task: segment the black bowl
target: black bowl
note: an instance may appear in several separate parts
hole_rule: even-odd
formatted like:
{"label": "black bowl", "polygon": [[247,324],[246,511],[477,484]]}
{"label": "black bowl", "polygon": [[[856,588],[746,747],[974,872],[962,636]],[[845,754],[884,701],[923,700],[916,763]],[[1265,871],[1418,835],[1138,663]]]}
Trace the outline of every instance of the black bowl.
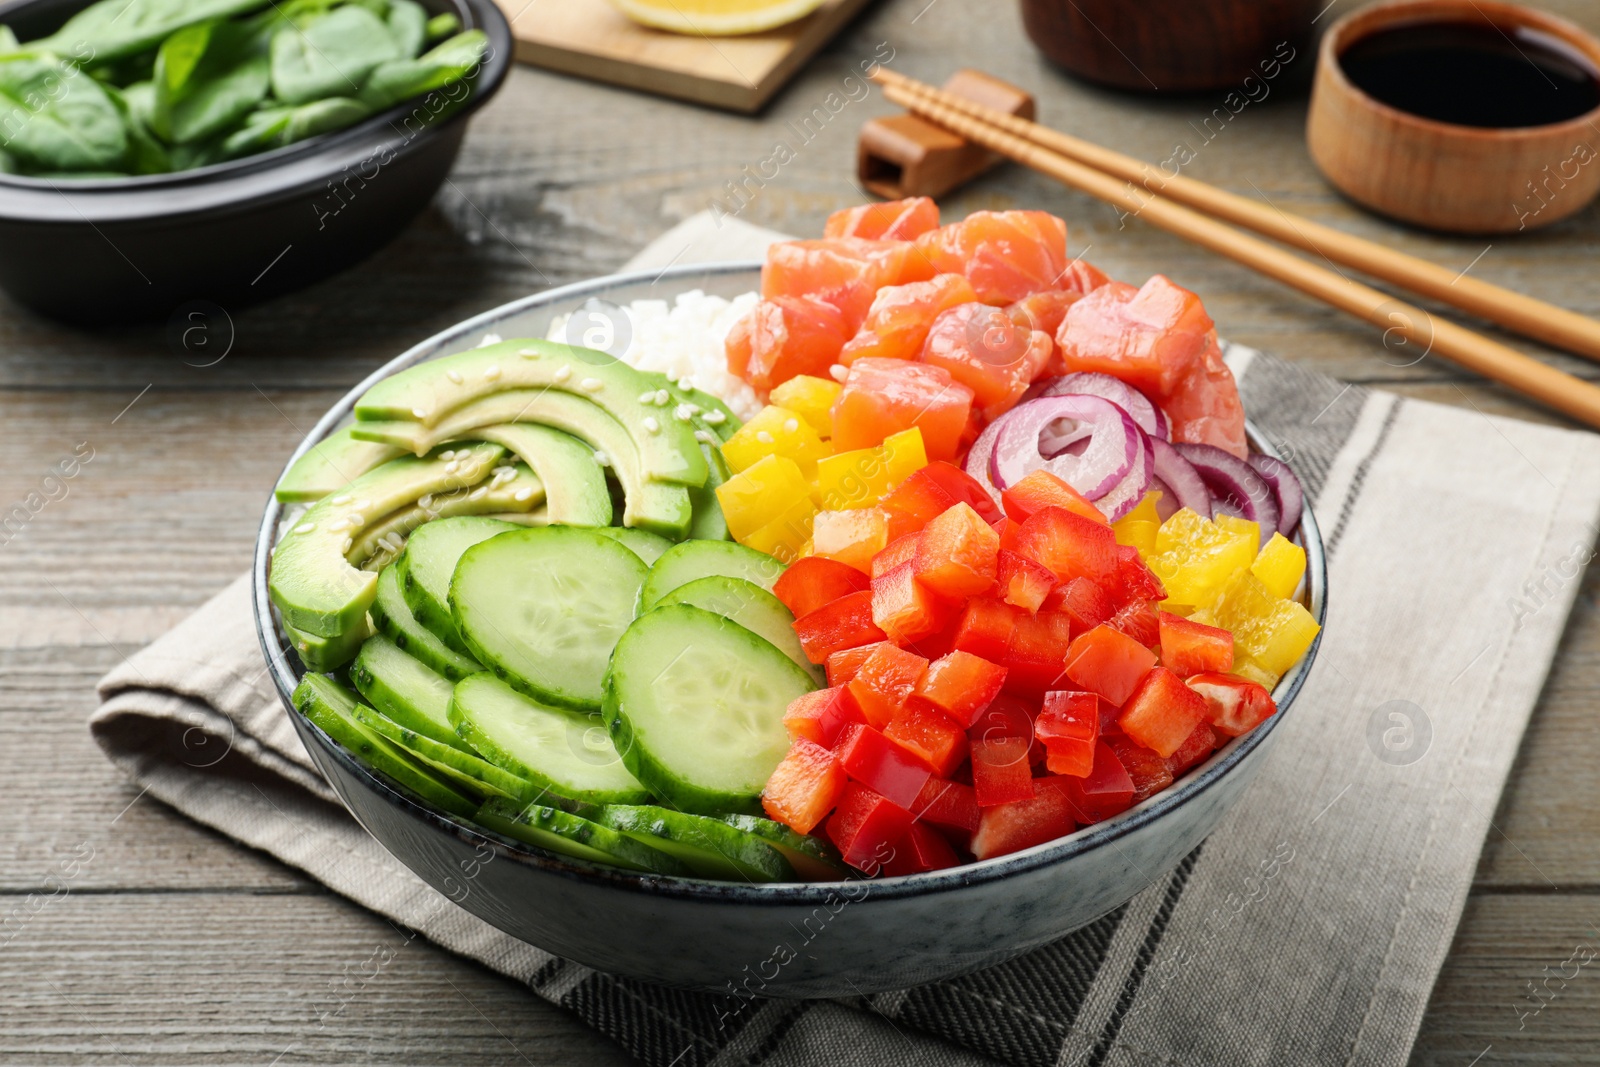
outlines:
{"label": "black bowl", "polygon": [[[174,174],[130,178],[62,181],[0,175],[0,286],[21,303],[54,318],[81,324],[165,318],[188,301],[205,300],[233,308],[299,288],[352,265],[387,243],[428,204],[455,161],[469,116],[501,87],[513,56],[509,24],[492,0],[421,0],[431,13],[454,13],[465,28],[481,29],[490,37],[486,58],[469,82],[439,89],[347,128],[260,155]],[[25,42],[51,33],[91,0],[18,0],[0,5],[0,23],[11,26]]]}

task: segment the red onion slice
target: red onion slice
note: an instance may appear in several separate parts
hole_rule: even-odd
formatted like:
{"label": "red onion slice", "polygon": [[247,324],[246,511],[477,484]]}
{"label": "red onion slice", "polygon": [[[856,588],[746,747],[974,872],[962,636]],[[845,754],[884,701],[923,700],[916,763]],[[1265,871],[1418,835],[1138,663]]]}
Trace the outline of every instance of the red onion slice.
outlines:
{"label": "red onion slice", "polygon": [[1259,453],[1252,453],[1247,461],[1271,487],[1277,499],[1280,513],[1276,531],[1287,537],[1291,536],[1300,521],[1304,504],[1304,491],[1299,479],[1288,465],[1279,459]]}
{"label": "red onion slice", "polygon": [[1150,441],[1154,458],[1152,487],[1163,491],[1163,499],[1158,504],[1158,512],[1163,520],[1181,508],[1187,508],[1208,519],[1212,517],[1212,494],[1200,473],[1173,445],[1163,439],[1152,437]]}
{"label": "red onion slice", "polygon": [[1250,464],[1215,446],[1180,442],[1174,447],[1193,464],[1211,493],[1213,515],[1233,515],[1258,523],[1263,545],[1278,529],[1281,514],[1274,489]]}
{"label": "red onion slice", "polygon": [[985,488],[998,505],[1001,501],[1001,493],[992,480],[990,472],[991,458],[1001,430],[1002,416],[983,430],[970,449],[965,464],[965,471]]}
{"label": "red onion slice", "polygon": [[1044,387],[1032,396],[1088,395],[1101,397],[1117,405],[1146,433],[1170,441],[1169,421],[1161,410],[1140,391],[1111,375],[1095,372],[1075,372],[1037,384]]}
{"label": "red onion slice", "polygon": [[[1036,469],[1045,468],[1093,501],[1106,494],[1126,476],[1141,449],[1143,434],[1131,417],[1113,402],[1093,395],[1043,397],[1018,405],[995,422],[1001,428],[988,465],[992,483],[1002,491]],[[1051,431],[1052,457],[1044,455],[1041,440],[1047,430]]]}
{"label": "red onion slice", "polygon": [[1140,444],[1133,463],[1124,477],[1109,491],[1095,501],[1096,506],[1112,522],[1121,518],[1133,509],[1142,499],[1150,487],[1154,460],[1153,443],[1149,436],[1141,433]]}

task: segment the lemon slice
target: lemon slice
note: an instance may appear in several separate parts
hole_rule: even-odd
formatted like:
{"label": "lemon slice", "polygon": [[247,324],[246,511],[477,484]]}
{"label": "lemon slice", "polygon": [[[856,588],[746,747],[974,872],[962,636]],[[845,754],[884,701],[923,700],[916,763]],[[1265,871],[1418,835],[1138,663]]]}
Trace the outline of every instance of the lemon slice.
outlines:
{"label": "lemon slice", "polygon": [[826,0],[612,0],[615,6],[631,19],[646,26],[682,34],[724,36],[759,33],[793,22],[810,14],[822,5]]}

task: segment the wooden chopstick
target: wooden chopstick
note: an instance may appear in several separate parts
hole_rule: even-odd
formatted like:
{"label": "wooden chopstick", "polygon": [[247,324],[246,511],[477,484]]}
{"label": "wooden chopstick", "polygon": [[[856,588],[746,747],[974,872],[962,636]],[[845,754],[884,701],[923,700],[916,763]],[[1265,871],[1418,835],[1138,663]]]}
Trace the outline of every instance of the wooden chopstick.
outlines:
{"label": "wooden chopstick", "polygon": [[1410,351],[1436,354],[1539,401],[1591,427],[1600,429],[1600,387],[1549,367],[1505,345],[1306,260],[1222,222],[1012,134],[881,77],[887,71],[880,67],[877,75],[888,99],[967,139],[1131,213],[1147,221],[1330,304],[1405,339]]}
{"label": "wooden chopstick", "polygon": [[880,67],[875,79],[912,97],[898,102],[922,115],[921,102],[939,105],[1163,196],[1283,242],[1449,305],[1523,335],[1600,362],[1600,321],[1443,267],[1439,265],[1179,174],[1173,175],[1131,157],[1025,119],[1010,115]]}

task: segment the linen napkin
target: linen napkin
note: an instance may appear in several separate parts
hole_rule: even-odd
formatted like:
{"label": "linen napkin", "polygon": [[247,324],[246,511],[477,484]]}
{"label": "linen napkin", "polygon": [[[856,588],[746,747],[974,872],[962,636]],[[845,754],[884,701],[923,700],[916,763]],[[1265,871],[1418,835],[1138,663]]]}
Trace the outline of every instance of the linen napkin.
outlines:
{"label": "linen napkin", "polygon": [[[524,983],[618,1041],[649,1067],[760,1064],[1404,1064],[1459,917],[1494,808],[1553,656],[1600,520],[1600,439],[1346,385],[1237,346],[1228,352],[1250,415],[1302,475],[1329,549],[1329,616],[1319,658],[1256,782],[1214,834],[1175,870],[1119,910],[1029,956],[956,980],[849,1001],[769,1002],[720,1026],[722,1000],[597,973],[507,937],[423,884],[356,825],[315,772],[264,672],[244,577],[104,679],[90,729],[109,757],[151,793],[194,819],[295,866],[357,902]],[[702,214],[653,243],[632,265],[756,258],[777,234]]]}

